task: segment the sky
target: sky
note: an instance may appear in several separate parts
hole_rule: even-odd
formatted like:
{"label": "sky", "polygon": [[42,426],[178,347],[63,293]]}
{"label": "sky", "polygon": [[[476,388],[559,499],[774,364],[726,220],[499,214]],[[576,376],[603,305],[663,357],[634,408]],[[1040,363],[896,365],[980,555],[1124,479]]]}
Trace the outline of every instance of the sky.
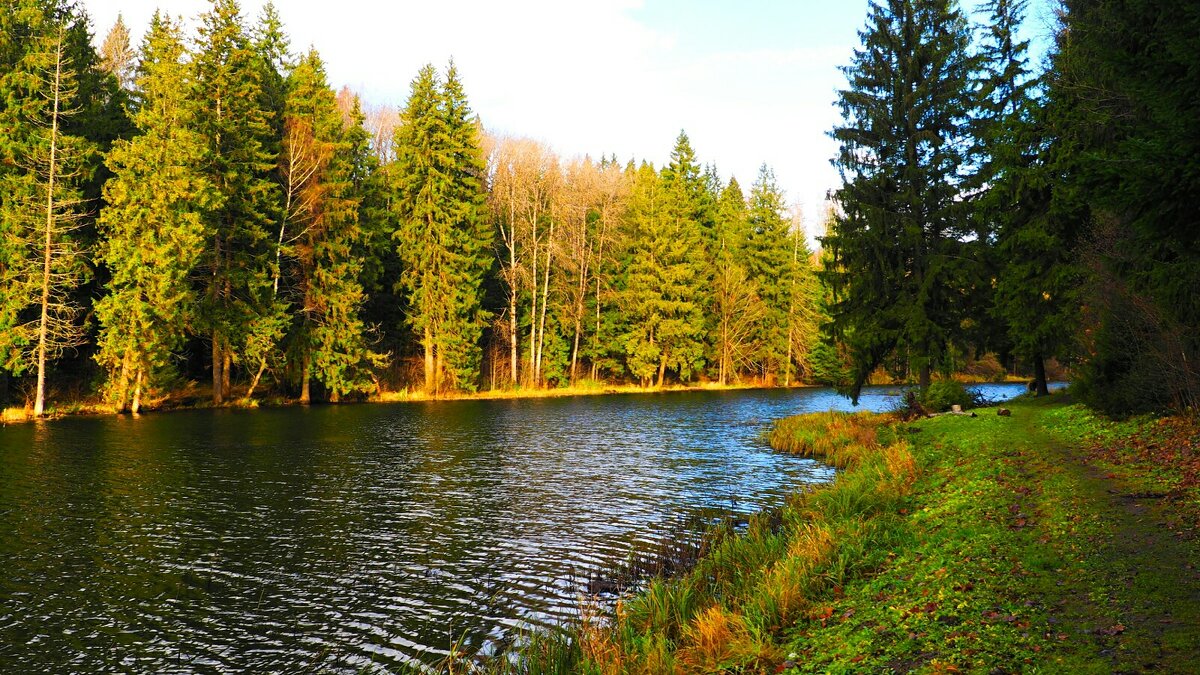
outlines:
{"label": "sky", "polygon": [[[867,15],[867,0],[429,0],[311,2],[307,0],[275,0],[295,52],[315,47],[324,59],[332,87],[350,86],[369,104],[402,106],[419,67],[430,62],[442,69],[452,58],[457,65],[470,101],[486,128],[495,133],[529,137],[547,143],[564,157],[615,154],[621,160],[648,160],[659,166],[666,162],[680,130],[686,131],[701,163],[714,164],[723,180],[734,176],[747,192],[764,163],[772,169],[790,204],[801,206],[810,235],[818,233],[827,192],[841,183],[830,162],[837,145],[826,134],[840,119],[833,103],[844,79],[838,67],[848,63]],[[137,45],[156,7],[196,25],[195,18],[209,7],[207,0],[83,0],[99,43],[120,12]],[[1032,0],[1028,33],[1037,42],[1049,35],[1046,0]],[[255,19],[265,0],[242,0],[243,13]]]}

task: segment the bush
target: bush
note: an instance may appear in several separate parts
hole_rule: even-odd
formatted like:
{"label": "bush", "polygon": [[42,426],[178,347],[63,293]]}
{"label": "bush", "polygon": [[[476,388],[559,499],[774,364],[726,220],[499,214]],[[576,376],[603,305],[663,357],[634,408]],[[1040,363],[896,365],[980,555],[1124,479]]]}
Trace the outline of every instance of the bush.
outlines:
{"label": "bush", "polygon": [[920,405],[931,412],[944,412],[950,410],[953,405],[958,405],[965,409],[978,406],[981,402],[979,395],[967,389],[963,384],[949,380],[941,380],[932,383],[919,397]]}

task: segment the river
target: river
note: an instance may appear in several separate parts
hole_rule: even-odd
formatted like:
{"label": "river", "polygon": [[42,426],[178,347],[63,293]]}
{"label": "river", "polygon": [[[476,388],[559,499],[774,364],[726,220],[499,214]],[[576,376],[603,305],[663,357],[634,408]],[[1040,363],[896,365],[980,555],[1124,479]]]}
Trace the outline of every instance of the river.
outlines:
{"label": "river", "polygon": [[[848,401],[825,389],[598,396],[574,398],[299,407],[250,411],[204,410],[127,417],[78,418],[0,428],[0,672],[347,671],[437,661],[454,642],[469,650],[486,649],[528,626],[555,625],[574,616],[588,577],[621,562],[633,551],[654,547],[666,533],[690,517],[720,509],[745,514],[780,504],[784,496],[805,484],[830,480],[833,472],[817,462],[772,453],[760,439],[773,419],[802,412],[849,408]],[[880,410],[894,406],[898,390],[872,387],[864,393],[861,409]],[[1022,385],[984,385],[984,394],[997,400],[1022,392]]]}

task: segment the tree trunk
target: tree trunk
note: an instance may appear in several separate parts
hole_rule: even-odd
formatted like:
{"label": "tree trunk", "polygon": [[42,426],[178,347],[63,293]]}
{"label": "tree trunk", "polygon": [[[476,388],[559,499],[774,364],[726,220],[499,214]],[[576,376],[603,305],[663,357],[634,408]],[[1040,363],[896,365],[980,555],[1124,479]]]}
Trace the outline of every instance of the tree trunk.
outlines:
{"label": "tree trunk", "polygon": [[919,372],[919,386],[922,391],[926,390],[930,387],[931,381],[931,367],[926,363],[921,365]]}
{"label": "tree trunk", "polygon": [[37,360],[37,384],[34,411],[34,417],[41,417],[44,411],[45,393],[45,377],[52,267],[53,241],[55,180],[57,172],[57,150],[62,54],[62,43],[60,34],[53,85],[53,112],[51,128],[49,155],[49,170],[47,176],[47,190],[41,302],[41,312],[38,333]]}
{"label": "tree trunk", "polygon": [[517,304],[516,291],[514,287],[510,291],[510,380],[511,386],[516,386],[518,382],[518,337]]}
{"label": "tree trunk", "polygon": [[212,400],[215,405],[219,405],[223,403],[223,384],[224,380],[222,372],[222,367],[224,362],[221,345],[221,336],[215,329],[212,336]]}
{"label": "tree trunk", "polygon": [[428,324],[424,329],[424,337],[423,341],[424,353],[424,388],[427,393],[434,392],[434,357],[432,331]]}
{"label": "tree trunk", "polygon": [[131,413],[135,415],[139,414],[144,374],[143,367],[138,367],[134,388],[131,407]]}
{"label": "tree trunk", "polygon": [[530,295],[530,307],[529,354],[527,379],[530,387],[538,385],[535,368],[537,335],[538,299],[538,259],[537,220],[536,215],[531,220],[533,225],[532,252],[531,260],[532,264]]}
{"label": "tree trunk", "polygon": [[579,350],[581,331],[581,322],[579,318],[576,318],[574,330],[574,339],[572,351],[570,373],[570,380],[573,386],[576,382],[577,377],[576,374]]}
{"label": "tree trunk", "polygon": [[441,349],[435,349],[434,383],[434,390],[435,394],[441,394],[442,390],[444,367],[443,355]]}
{"label": "tree trunk", "polygon": [[1049,395],[1045,364],[1043,356],[1039,353],[1033,357],[1035,369],[1035,395],[1039,397]]}
{"label": "tree trunk", "polygon": [[129,355],[125,354],[122,358],[121,367],[113,397],[115,400],[115,412],[119,414],[125,412],[128,391],[129,365]]}
{"label": "tree trunk", "polygon": [[785,380],[784,387],[791,387],[792,363],[793,339],[793,330],[790,323],[791,317],[789,314],[788,346],[787,344],[787,357],[785,363]]}
{"label": "tree trunk", "polygon": [[660,363],[658,371],[657,380],[657,387],[661,388],[663,386],[664,382],[666,366],[666,356],[665,354],[660,357]]}
{"label": "tree trunk", "polygon": [[546,254],[541,306],[540,310],[541,314],[539,322],[537,353],[535,368],[535,376],[538,382],[542,382],[542,361],[544,345],[546,315],[548,302],[548,292],[552,247],[552,241],[554,230],[554,221],[551,219],[546,248]]}
{"label": "tree trunk", "polygon": [[306,405],[311,402],[310,375],[311,361],[311,356],[306,354],[302,357],[301,374],[301,390],[299,404]]}
{"label": "tree trunk", "polygon": [[245,402],[251,400],[254,393],[266,368],[266,358],[260,360],[259,368],[253,377],[248,389],[244,398]]}
{"label": "tree trunk", "polygon": [[591,371],[593,380],[598,380],[598,357],[600,353],[599,347],[599,343],[601,332],[601,282],[597,275],[596,284],[596,312],[595,321],[596,329],[593,338],[594,351]]}
{"label": "tree trunk", "polygon": [[223,340],[222,390],[222,396],[223,400],[229,400],[231,396],[232,351],[227,340]]}

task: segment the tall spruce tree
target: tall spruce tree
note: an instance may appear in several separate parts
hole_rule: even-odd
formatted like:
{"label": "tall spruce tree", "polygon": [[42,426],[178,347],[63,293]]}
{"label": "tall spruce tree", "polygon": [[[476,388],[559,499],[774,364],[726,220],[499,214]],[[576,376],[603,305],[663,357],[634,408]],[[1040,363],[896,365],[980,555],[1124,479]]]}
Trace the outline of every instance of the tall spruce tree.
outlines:
{"label": "tall spruce tree", "polygon": [[1087,269],[1092,278],[1085,299],[1087,331],[1084,348],[1090,355],[1078,378],[1085,400],[1114,414],[1200,406],[1200,232],[1195,217],[1200,211],[1200,119],[1197,102],[1200,89],[1200,50],[1195,49],[1200,19],[1194,2],[1134,2],[1110,0],[1066,0],[1049,92],[1055,141],[1053,166],[1064,187],[1055,193],[1056,204],[1077,200],[1092,219]]}
{"label": "tall spruce tree", "polygon": [[450,191],[447,196],[452,206],[453,297],[447,324],[440,347],[444,352],[443,367],[453,387],[473,392],[479,377],[482,353],[480,345],[483,329],[491,316],[482,306],[485,278],[495,265],[492,228],[487,216],[485,181],[486,167],[480,139],[482,126],[472,112],[456,66],[452,61],[448,66],[444,88],[444,112],[450,161]]}
{"label": "tall spruce tree", "polygon": [[791,261],[793,257],[792,240],[789,234],[789,223],[785,216],[784,196],[776,184],[773,172],[765,164],[760,167],[758,178],[752,187],[749,202],[747,235],[741,256],[750,278],[756,282],[765,310],[755,333],[757,348],[754,360],[764,380],[782,374],[786,377],[789,371],[787,367],[789,314],[794,271]]}
{"label": "tall spruce tree", "polygon": [[193,316],[195,295],[189,280],[202,254],[206,238],[205,214],[218,204],[219,197],[201,171],[207,154],[204,139],[195,129],[195,83],[188,65],[180,26],[156,12],[143,43],[135,85],[136,112],[133,121],[140,135],[115,143],[106,160],[113,177],[104,187],[106,206],[98,223],[103,237],[98,256],[111,274],[104,297],[95,304],[100,327],[96,360],[108,372],[108,396],[119,412],[130,406],[136,414],[144,392],[155,384],[155,377],[170,364],[171,357],[184,338],[186,325]]}
{"label": "tall spruce tree", "polygon": [[85,263],[86,243],[79,235],[85,222],[86,189],[98,148],[79,126],[78,117],[90,118],[93,93],[84,88],[96,66],[95,51],[77,49],[78,32],[87,32],[86,18],[74,13],[74,9],[54,4],[17,2],[5,18],[10,43],[5,55],[12,62],[0,81],[0,92],[3,96],[0,148],[6,161],[0,161],[0,278],[0,355],[7,370],[19,375],[29,369],[36,375],[33,415],[42,416],[46,406],[48,368],[61,354],[84,343],[83,305],[76,292],[89,272]]}
{"label": "tall spruce tree", "polygon": [[218,404],[230,397],[233,362],[244,348],[248,329],[264,311],[264,298],[270,297],[270,234],[278,218],[279,188],[273,177],[275,154],[274,120],[270,111],[264,108],[260,61],[252,47],[236,0],[214,0],[212,9],[201,17],[200,39],[194,59],[197,82],[198,127],[209,145],[206,176],[220,196],[220,206],[209,215],[209,240],[202,262],[205,272],[200,281],[203,297],[199,326],[207,330],[211,345],[212,399]]}
{"label": "tall spruce tree", "polygon": [[408,322],[419,339],[424,355],[424,387],[433,393],[447,388],[475,389],[480,356],[478,341],[485,316],[480,303],[481,283],[489,261],[485,254],[492,238],[484,219],[483,166],[477,131],[455,70],[452,66],[444,86],[432,65],[426,65],[413,82],[409,100],[401,115],[402,124],[395,133],[395,165],[389,173],[393,176],[393,206],[398,222],[395,236],[404,270],[399,283],[407,294],[410,307]]}
{"label": "tall spruce tree", "polygon": [[653,375],[658,386],[663,385],[667,370],[675,371],[681,381],[687,381],[703,364],[705,350],[704,301],[703,293],[708,281],[703,231],[699,216],[703,187],[703,180],[688,138],[681,131],[668,164],[657,178],[651,179],[652,168],[645,164],[637,170],[631,208],[635,213],[625,304],[630,325],[625,342],[631,373],[646,383]]}
{"label": "tall spruce tree", "polygon": [[328,86],[322,61],[314,50],[303,57],[288,77],[282,162],[296,161],[287,184],[295,187],[286,221],[291,227],[282,240],[289,260],[295,261],[292,280],[296,310],[290,336],[291,352],[299,363],[302,403],[310,400],[310,381],[314,376],[326,387],[332,401],[370,384],[369,366],[374,359],[366,347],[365,328],[358,314],[365,297],[360,283],[362,231],[358,220],[361,197],[354,180],[355,159],[347,128],[333,91]]}
{"label": "tall spruce tree", "polygon": [[978,213],[983,222],[981,240],[990,244],[996,284],[992,292],[992,312],[1004,329],[1007,350],[1034,367],[1036,394],[1048,394],[1045,359],[1066,354],[1077,322],[1079,277],[1073,230],[1078,219],[1061,208],[1053,209],[1056,180],[1050,166],[1052,149],[1047,109],[1039,96],[1039,82],[1028,66],[1028,42],[1017,37],[1027,4],[1022,0],[990,0],[982,5],[988,20],[981,51],[983,59],[981,129],[982,175],[986,177],[987,191],[978,202]]}
{"label": "tall spruce tree", "polygon": [[824,273],[833,290],[832,329],[850,344],[855,371],[850,393],[854,400],[871,373],[889,354],[906,353],[925,388],[962,322],[964,281],[974,263],[961,255],[964,240],[972,234],[963,203],[965,159],[971,146],[970,121],[976,99],[971,87],[977,60],[969,53],[971,38],[968,23],[953,0],[888,0],[871,4],[866,28],[860,32],[863,44],[843,70],[850,86],[837,96],[844,122],[831,133],[841,146],[835,161],[845,183],[835,194],[840,210],[831,235],[824,240],[834,262]]}

